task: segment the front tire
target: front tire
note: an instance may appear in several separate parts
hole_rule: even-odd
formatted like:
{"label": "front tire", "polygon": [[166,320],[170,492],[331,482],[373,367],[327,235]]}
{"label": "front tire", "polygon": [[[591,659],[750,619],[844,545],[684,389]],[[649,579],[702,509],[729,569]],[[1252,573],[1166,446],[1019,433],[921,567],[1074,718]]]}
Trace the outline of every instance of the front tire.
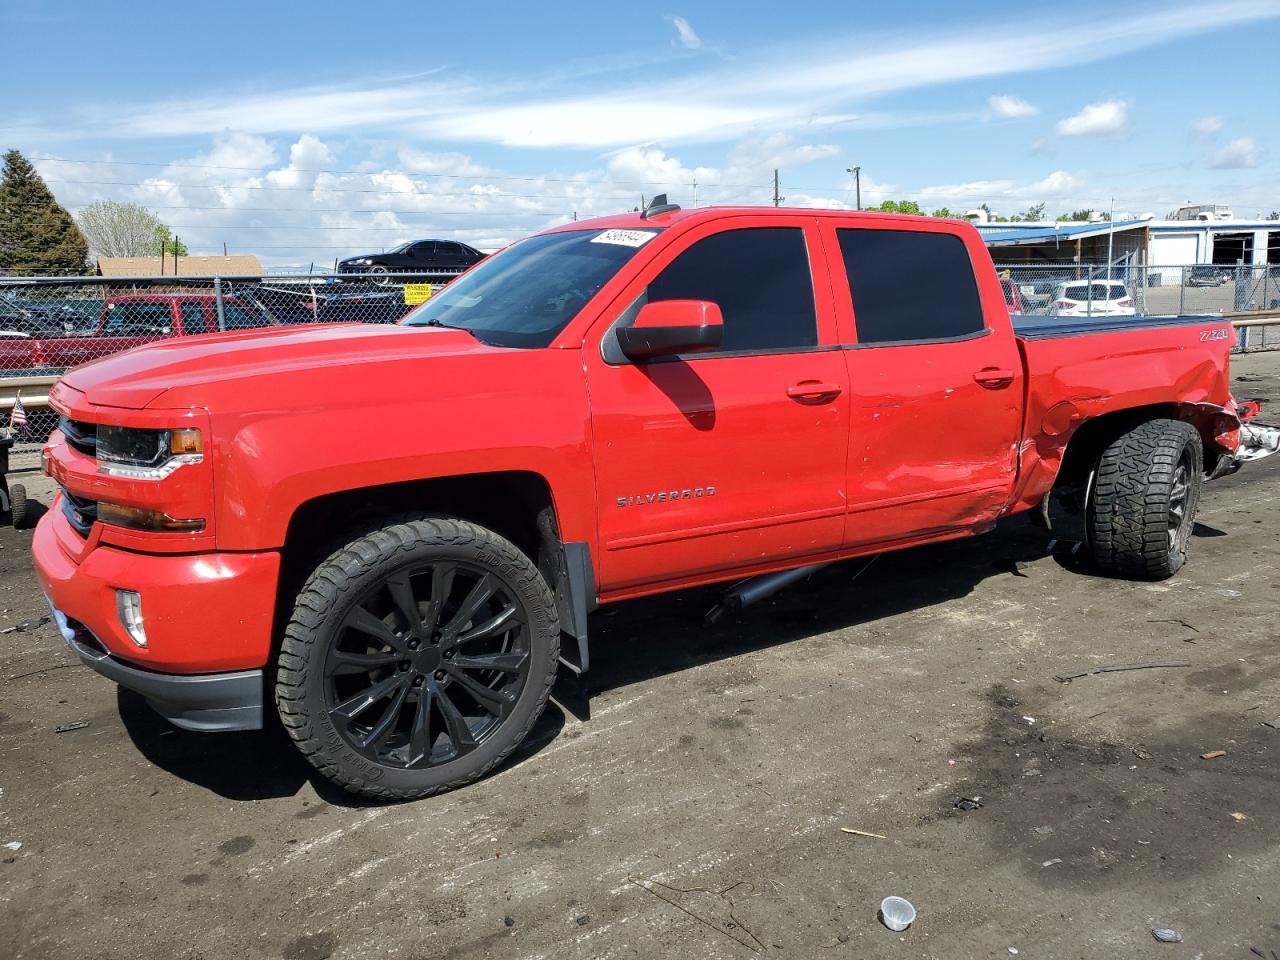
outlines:
{"label": "front tire", "polygon": [[380,799],[415,799],[466,784],[493,770],[524,739],[544,707],[556,675],[559,649],[559,624],[554,597],[533,562],[505,538],[474,524],[452,519],[415,519],[393,524],[351,541],[321,562],[300,591],[279,652],[275,697],[282,724],[305,756],[325,776],[351,792]]}
{"label": "front tire", "polygon": [[1099,570],[1110,575],[1133,579],[1156,580],[1172,577],[1184,564],[1201,492],[1204,459],[1201,439],[1195,428],[1185,422],[1160,419],[1139,424],[1106,446],[1097,463],[1087,513],[1091,552]]}

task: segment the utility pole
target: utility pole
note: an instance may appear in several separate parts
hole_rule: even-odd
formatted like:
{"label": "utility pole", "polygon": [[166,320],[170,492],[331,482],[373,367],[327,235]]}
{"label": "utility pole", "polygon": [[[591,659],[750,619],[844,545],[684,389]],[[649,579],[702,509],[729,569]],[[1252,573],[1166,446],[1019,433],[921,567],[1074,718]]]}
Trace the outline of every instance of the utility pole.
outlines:
{"label": "utility pole", "polygon": [[692,182],[693,194],[693,206],[696,210],[698,204],[697,197],[697,182],[695,177]]}
{"label": "utility pole", "polygon": [[779,172],[775,167],[773,179],[773,206],[778,207],[784,198],[780,195]]}
{"label": "utility pole", "polygon": [[860,166],[856,166],[851,168],[846,168],[846,172],[854,175],[855,179],[856,203],[856,209],[861,211],[860,190]]}
{"label": "utility pole", "polygon": [[1107,270],[1107,279],[1109,282],[1112,278],[1113,233],[1114,227],[1114,197],[1112,197],[1110,204],[1108,239],[1108,248],[1107,257],[1108,261]]}
{"label": "utility pole", "polygon": [[174,251],[173,253],[174,257],[174,275],[178,276],[178,261],[179,239],[175,232],[173,239]]}

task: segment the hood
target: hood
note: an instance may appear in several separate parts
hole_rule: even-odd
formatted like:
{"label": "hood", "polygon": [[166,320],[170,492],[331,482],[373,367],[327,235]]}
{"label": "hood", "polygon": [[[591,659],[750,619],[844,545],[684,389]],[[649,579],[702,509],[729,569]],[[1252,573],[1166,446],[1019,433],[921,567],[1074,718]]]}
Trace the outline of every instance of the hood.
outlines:
{"label": "hood", "polygon": [[495,351],[463,331],[442,328],[348,323],[281,327],[270,330],[241,331],[181,338],[149,344],[71,370],[62,380],[69,386],[84,393],[91,404],[132,409],[164,405],[163,395],[214,385],[234,389],[236,383],[330,367],[344,367]]}

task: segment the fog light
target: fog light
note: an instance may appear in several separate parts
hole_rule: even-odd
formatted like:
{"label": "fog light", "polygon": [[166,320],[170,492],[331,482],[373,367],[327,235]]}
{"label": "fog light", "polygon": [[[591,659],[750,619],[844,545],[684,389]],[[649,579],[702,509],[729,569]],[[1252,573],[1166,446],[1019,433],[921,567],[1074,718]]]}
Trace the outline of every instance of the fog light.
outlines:
{"label": "fog light", "polygon": [[116,596],[118,617],[125,630],[134,643],[141,648],[146,648],[148,644],[144,626],[140,594],[134,591],[116,589]]}

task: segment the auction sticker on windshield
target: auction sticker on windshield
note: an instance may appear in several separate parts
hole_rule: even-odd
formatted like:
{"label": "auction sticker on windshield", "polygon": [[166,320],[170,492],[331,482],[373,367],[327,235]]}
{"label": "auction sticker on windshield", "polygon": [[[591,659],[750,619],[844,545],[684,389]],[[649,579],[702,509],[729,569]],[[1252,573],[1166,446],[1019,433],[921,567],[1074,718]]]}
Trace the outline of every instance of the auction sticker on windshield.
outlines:
{"label": "auction sticker on windshield", "polygon": [[608,229],[595,237],[589,242],[612,244],[638,248],[646,243],[656,235],[655,231],[628,230],[622,229]]}

